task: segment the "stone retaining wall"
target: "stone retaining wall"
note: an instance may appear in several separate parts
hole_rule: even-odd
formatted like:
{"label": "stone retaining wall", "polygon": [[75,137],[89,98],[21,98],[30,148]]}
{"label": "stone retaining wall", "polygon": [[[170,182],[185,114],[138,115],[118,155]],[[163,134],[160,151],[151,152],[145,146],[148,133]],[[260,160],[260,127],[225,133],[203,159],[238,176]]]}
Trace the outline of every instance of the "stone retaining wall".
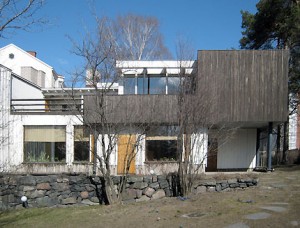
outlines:
{"label": "stone retaining wall", "polygon": [[258,178],[230,178],[232,179],[222,180],[213,180],[215,179],[209,180],[200,180],[195,183],[192,190],[194,194],[197,194],[205,192],[221,192],[247,188],[248,187],[256,186],[258,183]]}
{"label": "stone retaining wall", "polygon": [[[102,184],[101,177],[91,177],[83,174],[73,175],[69,174],[53,175],[22,175],[2,174],[0,177],[0,210],[10,209],[23,207],[21,197],[26,195],[29,207],[44,207],[76,205],[98,205],[103,203]],[[161,176],[153,175],[151,176],[128,176],[125,189],[122,194],[123,201],[138,202],[158,199],[164,197],[176,196],[177,190],[176,184],[174,176]],[[196,194],[208,191],[225,191],[232,188],[244,188],[258,184],[256,179],[251,179],[232,179],[220,181],[212,180],[202,180],[197,182],[193,189]],[[112,178],[117,192],[121,178],[119,175]]]}

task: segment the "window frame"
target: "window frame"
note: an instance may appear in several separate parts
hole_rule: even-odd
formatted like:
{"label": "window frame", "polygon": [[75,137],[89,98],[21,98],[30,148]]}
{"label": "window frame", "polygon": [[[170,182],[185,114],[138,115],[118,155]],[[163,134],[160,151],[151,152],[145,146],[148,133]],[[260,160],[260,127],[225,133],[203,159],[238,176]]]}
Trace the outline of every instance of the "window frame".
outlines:
{"label": "window frame", "polygon": [[[155,126],[151,127],[146,131],[145,144],[145,162],[148,163],[166,163],[177,162],[179,161],[178,146],[178,133],[179,129],[178,126],[175,126],[165,125],[163,126]],[[165,144],[170,144],[175,143],[175,147],[167,148],[167,151],[163,152],[159,151],[159,152],[155,151],[154,153],[152,150],[150,155],[149,147],[155,147],[159,144],[157,143],[161,143],[160,149],[164,149],[162,148],[165,147]],[[166,127],[167,128],[172,127],[176,127],[175,131],[173,132],[165,133],[169,131],[163,132],[159,131]],[[155,144],[151,145],[149,145],[149,143],[155,141]],[[151,128],[158,128],[151,132]],[[170,155],[171,152],[171,156],[167,157],[163,155]],[[161,155],[160,159],[156,156],[158,156]],[[160,130],[158,129],[161,128]]]}
{"label": "window frame", "polygon": [[[85,134],[88,129],[84,129],[88,126],[80,125],[74,125],[73,138],[73,163],[90,163],[91,161],[93,150],[93,148],[92,141],[93,143],[92,136],[88,131],[88,137],[87,135],[83,135],[84,139],[85,138],[89,137],[83,141],[76,140],[76,128],[81,129],[79,128],[83,128],[83,134]],[[85,160],[77,160],[75,159],[76,147],[76,142],[81,142],[79,143],[88,142],[88,146],[84,145],[83,144],[84,148],[87,148],[88,154],[88,158]]]}
{"label": "window frame", "polygon": [[[56,163],[60,164],[62,163],[66,163],[66,152],[67,138],[66,125],[23,125],[23,163]],[[34,151],[32,155],[28,152],[29,148],[36,150],[42,150],[39,152]],[[26,139],[35,137],[37,139],[30,141]],[[57,141],[58,137],[63,137],[63,141]],[[58,130],[57,132],[52,132],[51,136],[49,134],[54,129]],[[37,131],[43,131],[43,127],[45,131],[43,134]],[[59,131],[59,129],[63,131],[63,133],[59,133]],[[48,134],[44,133],[48,130]],[[55,157],[58,156],[58,159]]]}

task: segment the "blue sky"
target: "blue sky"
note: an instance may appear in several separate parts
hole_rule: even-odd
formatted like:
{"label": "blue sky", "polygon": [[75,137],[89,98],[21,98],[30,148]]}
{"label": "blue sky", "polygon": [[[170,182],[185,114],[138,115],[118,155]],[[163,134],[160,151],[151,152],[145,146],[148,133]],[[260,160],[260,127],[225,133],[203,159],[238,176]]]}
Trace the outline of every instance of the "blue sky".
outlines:
{"label": "blue sky", "polygon": [[[241,10],[247,10],[253,13],[256,11],[256,5],[259,0],[95,0],[93,9],[99,17],[104,16],[114,17],[130,13],[157,17],[161,24],[160,29],[164,37],[166,46],[170,49],[171,53],[175,53],[175,43],[178,37],[182,36],[189,40],[195,50],[209,50],[239,48],[239,40],[241,37]],[[81,61],[71,53],[72,45],[68,36],[80,41],[83,36],[85,30],[93,29],[95,24],[94,18],[91,14],[91,5],[89,0],[47,0],[47,4],[38,14],[45,15],[50,20],[51,24],[47,26],[41,31],[36,31],[28,33],[21,31],[6,39],[0,40],[0,47],[13,43],[25,50],[33,50],[37,52],[37,57],[55,68],[56,71],[68,78],[68,75]]]}

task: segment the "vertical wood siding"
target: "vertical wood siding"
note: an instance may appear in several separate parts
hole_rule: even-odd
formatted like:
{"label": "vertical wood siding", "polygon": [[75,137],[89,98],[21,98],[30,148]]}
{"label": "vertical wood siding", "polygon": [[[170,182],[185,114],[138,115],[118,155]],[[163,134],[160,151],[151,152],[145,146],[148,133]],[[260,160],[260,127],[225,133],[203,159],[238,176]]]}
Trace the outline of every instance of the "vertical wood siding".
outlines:
{"label": "vertical wood siding", "polygon": [[286,121],[288,112],[288,86],[287,82],[288,66],[288,51],[280,50],[256,51],[198,51],[198,79],[197,77],[198,88],[197,93],[198,97],[205,97],[210,105],[207,108],[212,115],[212,122],[240,122],[263,121]]}
{"label": "vertical wood siding", "polygon": [[[189,112],[193,121],[205,123],[246,123],[269,122],[281,122],[286,120],[288,115],[288,58],[289,56],[288,51],[280,50],[261,51],[259,50],[241,50],[237,51],[198,51],[198,72],[196,76],[196,90],[194,95],[187,95],[188,104],[184,104]],[[178,97],[175,95],[114,95],[116,96],[105,96],[104,106],[106,121],[112,123],[176,123],[178,120]],[[95,96],[85,96],[84,118],[88,122],[97,122],[101,121],[99,113],[99,105],[96,100]]]}

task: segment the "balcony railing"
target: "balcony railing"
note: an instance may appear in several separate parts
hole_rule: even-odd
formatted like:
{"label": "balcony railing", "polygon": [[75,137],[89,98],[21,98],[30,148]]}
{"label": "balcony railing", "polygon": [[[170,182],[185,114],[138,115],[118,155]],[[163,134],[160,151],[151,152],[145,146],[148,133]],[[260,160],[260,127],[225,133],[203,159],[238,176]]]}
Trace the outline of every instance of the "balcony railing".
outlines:
{"label": "balcony railing", "polygon": [[33,99],[11,99],[11,112],[17,114],[15,113],[24,114],[37,114],[35,113],[42,114],[56,114],[60,113],[67,114],[82,114],[83,112],[83,98],[81,97],[79,98],[55,98]]}

